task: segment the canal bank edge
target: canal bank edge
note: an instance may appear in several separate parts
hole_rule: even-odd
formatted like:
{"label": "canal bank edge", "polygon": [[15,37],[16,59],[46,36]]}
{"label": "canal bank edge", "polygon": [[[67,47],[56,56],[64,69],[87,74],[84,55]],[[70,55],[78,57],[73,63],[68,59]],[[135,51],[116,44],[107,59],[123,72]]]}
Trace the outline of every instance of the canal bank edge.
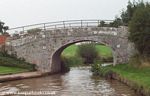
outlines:
{"label": "canal bank edge", "polygon": [[38,71],[34,71],[36,72],[32,72],[20,73],[16,74],[6,75],[0,76],[0,83],[4,82],[17,80],[26,79],[33,78],[40,77],[48,75],[50,75],[50,73],[42,73]]}
{"label": "canal bank edge", "polygon": [[101,75],[107,79],[114,79],[119,81],[125,84],[134,90],[137,95],[138,93],[138,96],[150,96],[150,90],[146,90],[143,86],[140,86],[136,83],[130,80],[129,80],[126,78],[115,72],[111,70],[107,71],[106,73],[101,73],[104,75]]}

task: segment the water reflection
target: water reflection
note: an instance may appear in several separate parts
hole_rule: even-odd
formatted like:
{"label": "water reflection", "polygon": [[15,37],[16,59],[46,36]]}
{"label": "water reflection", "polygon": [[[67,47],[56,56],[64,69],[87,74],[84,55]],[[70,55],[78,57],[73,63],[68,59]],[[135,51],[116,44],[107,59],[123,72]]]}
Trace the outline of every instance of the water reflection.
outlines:
{"label": "water reflection", "polygon": [[[73,68],[69,73],[63,74],[59,74],[45,77],[39,78],[35,78],[23,80],[7,82],[3,83],[0,84],[0,92],[16,92],[33,91],[37,92],[42,91],[53,92],[53,94],[49,95],[38,95],[41,96],[136,96],[132,90],[128,87],[123,84],[118,82],[119,81],[111,80],[106,80],[102,78],[92,76],[92,74],[89,70],[89,68]],[[22,95],[13,95],[16,96],[24,96]]]}

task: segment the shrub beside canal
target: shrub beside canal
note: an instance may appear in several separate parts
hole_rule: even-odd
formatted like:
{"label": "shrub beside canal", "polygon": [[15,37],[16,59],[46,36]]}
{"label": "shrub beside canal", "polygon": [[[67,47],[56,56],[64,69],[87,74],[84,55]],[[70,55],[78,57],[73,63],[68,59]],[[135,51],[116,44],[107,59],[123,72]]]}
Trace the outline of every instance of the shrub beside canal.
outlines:
{"label": "shrub beside canal", "polygon": [[[111,78],[116,79],[128,85],[129,86],[131,86],[136,92],[141,94],[143,96],[150,96],[150,73],[149,75],[150,71],[150,68],[146,67],[148,68],[136,68],[132,66],[131,66],[128,64],[119,64],[121,65],[112,66],[100,67],[102,66],[92,67],[95,69],[93,69],[94,71],[93,71],[95,75],[95,71],[97,73],[99,73],[100,76],[103,76],[107,78]],[[101,68],[98,68],[99,67]]]}

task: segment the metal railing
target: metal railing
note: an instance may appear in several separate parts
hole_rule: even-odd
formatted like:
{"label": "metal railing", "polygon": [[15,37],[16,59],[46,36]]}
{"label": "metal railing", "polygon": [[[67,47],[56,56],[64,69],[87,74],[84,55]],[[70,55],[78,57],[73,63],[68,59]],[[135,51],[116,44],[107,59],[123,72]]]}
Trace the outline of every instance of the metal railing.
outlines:
{"label": "metal railing", "polygon": [[80,27],[80,28],[84,27],[99,26],[101,21],[104,21],[106,25],[107,24],[108,24],[114,21],[112,20],[98,20],[95,19],[91,20],[72,20],[64,21],[50,22],[36,24],[23,26],[14,28],[11,28],[7,31],[15,33],[16,32],[27,32],[28,30],[35,29],[47,30],[56,29],[65,28]]}

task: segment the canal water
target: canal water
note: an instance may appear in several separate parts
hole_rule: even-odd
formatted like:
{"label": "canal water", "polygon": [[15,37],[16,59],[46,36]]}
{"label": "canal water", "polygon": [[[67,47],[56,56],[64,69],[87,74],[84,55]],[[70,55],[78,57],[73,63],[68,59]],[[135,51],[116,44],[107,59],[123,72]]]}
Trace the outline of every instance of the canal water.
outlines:
{"label": "canal water", "polygon": [[[127,86],[115,80],[105,80],[104,78],[96,77],[92,76],[92,74],[89,70],[91,69],[87,67],[82,67],[80,68],[72,68],[70,72],[63,74],[59,74],[47,76],[46,77],[27,79],[23,80],[13,81],[2,83],[0,83],[0,94],[12,94],[10,95],[6,95],[9,96],[51,96],[137,96],[136,93],[135,95],[133,90],[132,90]],[[14,93],[15,93],[15,95],[11,95]]]}

